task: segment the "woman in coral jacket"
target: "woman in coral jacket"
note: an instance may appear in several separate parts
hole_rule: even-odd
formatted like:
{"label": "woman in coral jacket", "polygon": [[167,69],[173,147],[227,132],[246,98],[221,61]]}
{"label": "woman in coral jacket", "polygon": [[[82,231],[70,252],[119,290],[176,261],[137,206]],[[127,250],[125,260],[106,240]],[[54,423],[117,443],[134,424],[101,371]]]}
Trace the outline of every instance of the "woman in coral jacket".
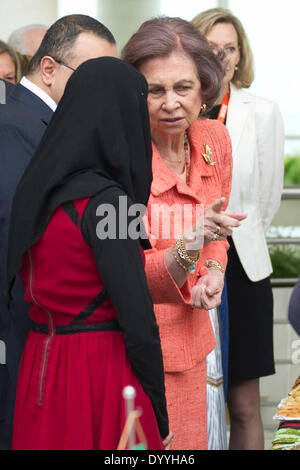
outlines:
{"label": "woman in coral jacket", "polygon": [[[159,326],[163,352],[168,412],[174,438],[172,449],[207,449],[206,366],[206,357],[216,346],[208,311],[220,303],[227,260],[227,245],[226,236],[232,234],[232,227],[240,225],[238,219],[244,216],[231,217],[223,213],[227,205],[231,186],[232,159],[230,139],[226,128],[220,123],[198,118],[201,112],[212,105],[219,93],[223,71],[220,62],[211,50],[203,36],[188,22],[177,18],[156,18],[144,23],[124,47],[122,57],[138,69],[147,79],[149,88],[148,101],[153,147],[153,180],[148,207],[148,224],[152,247],[146,255],[146,272]],[[196,248],[192,234],[183,227],[191,228],[197,217],[197,209],[204,205],[203,240]],[[186,220],[186,213],[191,207],[190,221]],[[184,222],[178,227],[178,221]]]}
{"label": "woman in coral jacket", "polygon": [[231,235],[228,256],[228,265],[226,275],[228,295],[229,321],[229,367],[228,404],[231,426],[230,449],[263,449],[263,429],[260,414],[259,378],[274,373],[273,343],[273,301],[271,285],[269,277],[272,270],[266,239],[266,232],[280,204],[283,182],[284,131],[282,119],[277,105],[269,100],[245,92],[242,88],[249,88],[254,78],[252,53],[242,24],[229,10],[217,8],[200,13],[192,22],[206,38],[216,52],[223,52],[226,71],[222,84],[221,92],[210,114],[211,118],[224,122],[231,137],[233,153],[233,171],[229,210],[246,212],[248,216],[244,223]]}

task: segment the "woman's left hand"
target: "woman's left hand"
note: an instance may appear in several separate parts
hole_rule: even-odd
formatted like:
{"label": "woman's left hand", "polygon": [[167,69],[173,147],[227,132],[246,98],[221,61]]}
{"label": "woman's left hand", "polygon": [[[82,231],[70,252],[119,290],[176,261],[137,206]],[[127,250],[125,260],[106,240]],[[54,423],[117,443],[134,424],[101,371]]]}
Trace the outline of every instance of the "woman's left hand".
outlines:
{"label": "woman's left hand", "polygon": [[224,283],[224,274],[219,270],[210,268],[204,276],[200,277],[197,283],[192,289],[192,300],[191,302],[192,306],[208,310],[215,308],[219,306],[221,302],[221,297],[223,289]]}
{"label": "woman's left hand", "polygon": [[170,450],[171,447],[173,442],[174,436],[172,431],[170,431],[168,435],[162,442],[163,446],[164,446],[164,450]]}

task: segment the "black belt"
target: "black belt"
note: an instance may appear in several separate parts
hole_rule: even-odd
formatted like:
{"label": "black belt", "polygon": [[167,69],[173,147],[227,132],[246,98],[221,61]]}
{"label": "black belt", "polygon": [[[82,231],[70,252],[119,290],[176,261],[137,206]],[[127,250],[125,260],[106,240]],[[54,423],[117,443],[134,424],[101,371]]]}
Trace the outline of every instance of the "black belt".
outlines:
{"label": "black belt", "polygon": [[[65,325],[54,325],[55,334],[71,334],[88,332],[107,331],[122,331],[119,324],[116,320],[109,321],[100,323],[78,324],[74,323]],[[32,321],[31,329],[36,332],[47,334],[50,334],[49,325],[47,324],[42,324]]]}

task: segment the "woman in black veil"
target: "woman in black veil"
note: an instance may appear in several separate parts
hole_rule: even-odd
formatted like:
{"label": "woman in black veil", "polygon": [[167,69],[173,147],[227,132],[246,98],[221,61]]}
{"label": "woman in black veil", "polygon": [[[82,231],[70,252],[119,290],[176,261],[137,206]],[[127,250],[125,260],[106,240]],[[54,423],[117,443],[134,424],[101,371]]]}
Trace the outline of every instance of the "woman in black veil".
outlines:
{"label": "woman in black veil", "polygon": [[[15,414],[13,449],[116,449],[125,423],[125,415],[122,392],[125,385],[133,385],[136,391],[136,405],[142,409],[141,421],[150,449],[162,449],[169,446],[172,438],[168,428],[161,349],[158,329],[144,271],[143,252],[149,245],[140,220],[138,236],[128,237],[128,229],[131,219],[121,209],[120,200],[129,209],[134,203],[142,207],[147,206],[152,178],[151,162],[152,158],[150,131],[147,108],[147,84],[142,75],[121,60],[107,57],[88,61],[81,65],[70,78],[63,97],[35,155],[17,188],[12,210],[8,259],[8,280],[10,288],[19,270],[25,287],[25,299],[29,302],[32,325],[20,366]],[[99,227],[105,227],[108,231],[99,233]],[[124,223],[127,233],[124,237]]]}

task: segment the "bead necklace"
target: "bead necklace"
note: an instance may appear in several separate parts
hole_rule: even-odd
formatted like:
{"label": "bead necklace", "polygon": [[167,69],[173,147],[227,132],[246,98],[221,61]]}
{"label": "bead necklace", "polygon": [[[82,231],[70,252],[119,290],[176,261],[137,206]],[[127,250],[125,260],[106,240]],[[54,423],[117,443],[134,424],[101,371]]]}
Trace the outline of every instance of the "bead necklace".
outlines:
{"label": "bead necklace", "polygon": [[[185,164],[186,184],[188,185],[189,184],[190,172],[190,165],[189,148],[189,144],[187,131],[185,131],[184,136],[184,143],[183,145]],[[166,158],[164,159],[172,163],[181,163],[182,161],[182,157],[177,160],[173,161]]]}
{"label": "bead necklace", "polygon": [[184,140],[184,149],[185,161],[186,179],[186,184],[189,185],[190,173],[190,163],[189,148],[189,144],[187,131],[185,131]]}

